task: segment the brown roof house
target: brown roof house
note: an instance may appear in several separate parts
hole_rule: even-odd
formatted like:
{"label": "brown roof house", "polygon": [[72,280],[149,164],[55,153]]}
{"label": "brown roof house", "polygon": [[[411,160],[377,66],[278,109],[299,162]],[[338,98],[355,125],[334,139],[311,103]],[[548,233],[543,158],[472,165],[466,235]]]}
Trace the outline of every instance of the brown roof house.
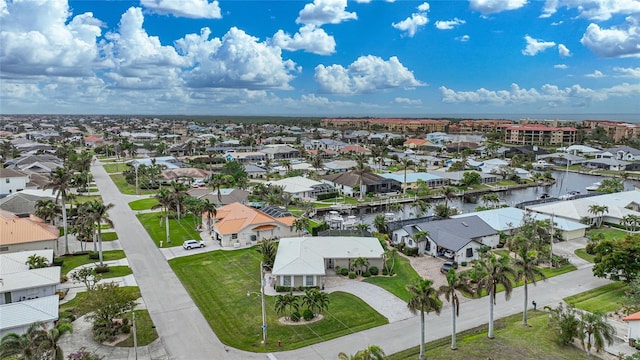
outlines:
{"label": "brown roof house", "polygon": [[34,215],[19,216],[11,212],[0,210],[0,254],[7,253],[30,250],[36,250],[53,249],[55,253],[57,249],[57,241],[59,237],[59,231],[57,227],[47,224],[41,219]]}
{"label": "brown roof house", "polygon": [[[322,182],[332,185],[334,188],[338,189],[344,194],[350,196],[355,196],[359,193],[356,186],[360,187],[360,177],[354,170],[345,172],[327,175],[322,177]],[[364,173],[362,176],[362,182],[364,194],[371,193],[378,194],[383,193],[387,193],[400,190],[401,183],[395,180],[386,178],[374,173]]]}

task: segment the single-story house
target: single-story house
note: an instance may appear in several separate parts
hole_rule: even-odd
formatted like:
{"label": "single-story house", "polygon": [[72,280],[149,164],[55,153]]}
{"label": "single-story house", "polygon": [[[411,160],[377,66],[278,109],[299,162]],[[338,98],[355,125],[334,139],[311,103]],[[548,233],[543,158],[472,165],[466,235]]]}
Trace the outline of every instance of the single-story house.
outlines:
{"label": "single-story house", "polygon": [[[259,210],[240,203],[233,203],[218,208],[211,229],[213,239],[218,240],[222,247],[238,247],[255,244],[259,240],[294,236],[297,233],[293,227],[293,223],[297,218],[293,216],[273,217]],[[202,213],[203,220],[203,224],[207,224],[207,212]]]}
{"label": "single-story house", "polygon": [[640,150],[627,146],[620,146],[617,147],[606,149],[606,151],[612,154],[615,154],[615,158],[619,160],[630,161],[640,161]]}
{"label": "single-story house", "polygon": [[265,177],[267,173],[266,169],[255,165],[249,164],[245,164],[244,167],[246,173],[247,173],[248,177],[253,179],[257,179]]}
{"label": "single-story house", "polygon": [[263,149],[259,151],[263,153],[270,159],[280,160],[285,159],[292,159],[300,157],[300,151],[287,145],[277,144],[279,145],[268,145]]}
{"label": "single-story house", "polygon": [[332,193],[336,191],[334,187],[328,184],[299,176],[281,179],[276,181],[268,181],[266,184],[283,187],[283,191],[290,194],[295,198],[305,200],[316,200],[318,195],[323,194]]}
{"label": "single-story house", "polygon": [[622,171],[626,170],[626,168],[630,163],[626,161],[609,158],[599,158],[597,159],[588,159],[581,163],[581,166],[590,169],[596,169],[616,171]]}
{"label": "single-story house", "polygon": [[59,231],[57,227],[44,223],[44,221],[35,215],[18,215],[4,210],[0,210],[0,253],[7,253],[30,250],[39,250],[50,249],[57,250],[57,241],[59,237]]}
{"label": "single-story house", "polygon": [[[447,179],[431,173],[421,172],[407,172],[406,178],[407,188],[416,188],[419,179],[427,183],[430,188],[434,188],[446,186],[449,184],[449,180]],[[404,175],[403,171],[398,173],[391,173],[379,174],[383,177],[397,181],[404,184]]]}
{"label": "single-story house", "polygon": [[225,158],[230,161],[237,161],[243,163],[254,163],[264,161],[266,160],[266,155],[261,152],[235,152],[231,153],[225,154]]}
{"label": "single-story house", "polygon": [[4,198],[0,199],[0,210],[11,212],[19,216],[27,216],[30,214],[34,214],[36,210],[36,203],[40,200],[50,200],[55,202],[55,196],[51,190],[46,191],[36,190],[25,190],[10,195]]}
{"label": "single-story house", "polygon": [[[477,216],[494,229],[494,230],[509,233],[515,232],[521,226],[527,211],[512,207],[504,207],[476,212],[461,214],[452,216],[452,218],[465,218],[471,216]],[[553,220],[556,233],[561,234],[564,240],[571,240],[584,237],[588,226],[578,222],[554,216]],[[534,220],[547,220],[551,221],[551,216],[539,213],[529,212]]]}
{"label": "single-story house", "polygon": [[589,211],[592,205],[606,206],[608,211],[601,216],[604,223],[620,224],[622,218],[627,215],[633,215],[640,216],[640,189],[629,191],[595,196],[570,200],[561,201],[544,204],[527,206],[526,208],[531,211],[548,215],[580,222],[585,218],[589,218],[592,225],[596,221],[597,215]]}
{"label": "single-story house", "polygon": [[[406,225],[392,232],[391,242],[396,245],[402,243],[409,247],[417,247],[419,254],[429,254],[435,256],[444,256],[459,261],[470,261],[478,257],[478,249],[482,246],[496,247],[499,242],[499,233],[477,216],[471,216],[466,218],[456,219],[454,218]],[[414,235],[420,231],[426,231],[428,234],[425,241],[417,242]]]}
{"label": "single-story house", "polygon": [[628,326],[627,339],[640,339],[640,312],[637,312],[622,318],[623,321],[627,323]]}
{"label": "single-story house", "polygon": [[[364,194],[371,193],[378,194],[401,190],[401,183],[392,179],[388,179],[377,174],[368,172],[361,175],[356,174],[355,171],[347,171],[339,173],[326,175],[322,177],[322,182],[329,184],[343,193],[349,196],[354,196],[361,192]],[[363,189],[355,190],[354,187],[359,186],[362,181]]]}
{"label": "single-story house", "polygon": [[353,168],[357,165],[355,161],[353,160],[335,160],[333,161],[327,162],[323,164],[324,169],[328,172],[344,172],[349,170]]}
{"label": "single-story house", "polygon": [[217,190],[213,190],[206,188],[195,188],[188,191],[189,196],[201,199],[208,199],[212,203],[216,204],[216,206],[221,206],[239,202],[237,203],[247,204],[250,192],[241,189],[225,188]]}
{"label": "single-story house", "polygon": [[0,291],[0,337],[10,333],[24,334],[32,324],[41,321],[52,327],[58,316],[59,297],[56,293],[56,289],[60,281],[61,268],[56,266],[34,269],[30,269],[26,263],[31,254],[44,257],[49,264],[53,259],[53,249],[48,250],[26,251],[4,254],[0,254],[0,277],[3,281]]}
{"label": "single-story house", "polygon": [[557,165],[562,165],[560,166],[579,164],[585,161],[587,159],[581,156],[568,153],[561,153],[557,152],[549,154],[537,156],[535,160],[545,160],[550,159],[551,162]]}
{"label": "single-story house", "polygon": [[327,275],[327,270],[332,271],[337,266],[344,268],[351,268],[353,260],[359,258],[367,259],[369,267],[375,266],[382,270],[383,264],[383,255],[384,251],[378,239],[374,237],[348,237],[338,236],[336,237],[304,237],[284,238],[280,239],[272,273],[275,277],[275,285],[279,286],[296,287],[302,286],[309,287],[317,286],[322,287],[323,283],[323,277]]}
{"label": "single-story house", "polygon": [[[464,177],[464,172],[473,172],[473,170],[467,170],[465,171],[451,171],[453,172],[445,171],[432,171],[431,174],[441,177],[448,180],[451,185],[455,185],[459,184]],[[482,184],[491,184],[495,183],[499,181],[499,176],[489,173],[478,172],[481,177]]]}
{"label": "single-story house", "polygon": [[183,162],[176,158],[172,156],[163,156],[165,157],[147,158],[140,158],[128,161],[126,162],[132,166],[141,165],[150,166],[154,164],[154,160],[156,165],[159,165],[160,167],[168,169],[184,168],[187,166]]}
{"label": "single-story house", "polygon": [[175,168],[161,171],[160,181],[166,183],[173,181],[180,182],[191,183],[198,180],[203,181],[210,177],[211,171],[195,168]]}

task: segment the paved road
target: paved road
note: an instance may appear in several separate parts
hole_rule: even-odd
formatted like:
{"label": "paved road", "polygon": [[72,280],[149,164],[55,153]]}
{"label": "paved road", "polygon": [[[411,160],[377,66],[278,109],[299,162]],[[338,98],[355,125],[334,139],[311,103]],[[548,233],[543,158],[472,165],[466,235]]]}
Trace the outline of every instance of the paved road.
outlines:
{"label": "paved road", "polygon": [[[105,202],[117,205],[109,213],[131,266],[145,302],[167,352],[172,359],[266,359],[267,355],[246,352],[226,347],[221,343],[189,296],[161,253],[126,203],[136,198],[121,194],[101,166],[92,166],[92,172]],[[335,359],[338,352],[354,353],[372,344],[380,346],[389,354],[419,345],[419,317],[414,317],[292,351],[274,353],[278,360],[299,359]],[[552,278],[529,289],[529,301],[535,300],[540,307],[547,305],[555,306],[562,298],[607,284],[608,280],[593,278],[590,266]],[[487,323],[487,297],[469,301],[461,305],[461,315],[457,322],[460,331]],[[450,333],[450,307],[446,305],[441,316],[427,315],[427,341],[438,339]],[[521,312],[523,304],[523,288],[516,288],[509,302],[505,302],[504,297],[498,297],[494,317],[498,318]]]}
{"label": "paved road", "polygon": [[[167,352],[172,359],[216,359],[243,358],[240,353],[231,354],[227,352],[168,264],[166,260],[128,206],[128,202],[136,197],[121,194],[102,166],[97,164],[90,168],[105,203],[114,203],[114,208],[108,213],[120,238],[120,243],[125,251],[149,312]],[[267,356],[263,355],[258,358],[263,359]]]}

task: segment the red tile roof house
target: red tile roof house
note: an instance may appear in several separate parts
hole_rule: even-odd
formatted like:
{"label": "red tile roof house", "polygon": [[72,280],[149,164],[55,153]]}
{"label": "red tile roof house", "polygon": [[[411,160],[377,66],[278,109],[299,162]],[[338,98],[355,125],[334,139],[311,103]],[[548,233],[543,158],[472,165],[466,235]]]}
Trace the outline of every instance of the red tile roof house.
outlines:
{"label": "red tile roof house", "polygon": [[[212,225],[213,239],[220,241],[221,247],[243,247],[253,245],[259,241],[264,239],[296,236],[296,232],[293,227],[293,223],[296,218],[292,216],[277,218],[268,215],[257,209],[238,203],[234,203],[218,208]],[[207,212],[202,214],[203,220],[203,224],[207,224]]]}
{"label": "red tile roof house", "polygon": [[44,223],[42,219],[34,215],[24,216],[20,216],[8,211],[0,210],[0,254],[31,250],[37,250],[52,249],[57,253],[57,241],[59,237],[59,232],[58,228],[52,225]]}
{"label": "red tile roof house", "polygon": [[631,340],[631,339],[635,340],[640,339],[640,311],[635,313],[627,316],[621,319],[628,323],[627,339]]}
{"label": "red tile roof house", "polygon": [[89,136],[84,137],[84,142],[86,147],[93,147],[103,145],[105,142],[103,138],[97,136],[91,135]]}

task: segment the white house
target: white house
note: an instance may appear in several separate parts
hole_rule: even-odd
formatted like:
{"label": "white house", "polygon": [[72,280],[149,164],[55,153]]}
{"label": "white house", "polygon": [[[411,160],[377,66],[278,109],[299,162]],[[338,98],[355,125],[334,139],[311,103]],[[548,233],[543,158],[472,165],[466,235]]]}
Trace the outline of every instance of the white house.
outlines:
{"label": "white house", "polygon": [[303,287],[323,286],[323,277],[327,275],[327,270],[331,271],[337,266],[344,268],[351,268],[352,260],[359,258],[367,259],[369,267],[374,266],[381,270],[383,265],[383,255],[384,251],[378,239],[373,237],[339,237],[306,237],[284,238],[280,240],[272,272],[276,279],[275,285],[289,287]]}
{"label": "white house", "polygon": [[635,313],[627,316],[621,319],[626,322],[627,322],[628,326],[627,339],[639,339],[640,337],[640,311]]}
{"label": "white house", "polygon": [[305,200],[315,200],[319,194],[331,193],[336,191],[333,186],[324,183],[300,176],[281,179],[276,181],[268,181],[267,184],[284,187],[283,188],[284,193],[289,193],[295,198]]}
{"label": "white house", "polygon": [[5,196],[25,189],[29,180],[29,176],[22,172],[17,170],[5,168],[0,168],[0,198]]}
{"label": "white house", "polygon": [[40,321],[45,323],[52,327],[54,322],[58,317],[59,296],[55,293],[60,280],[60,267],[48,267],[30,270],[26,262],[31,255],[44,256],[50,264],[53,258],[53,250],[38,250],[4,254],[0,254],[0,278],[4,279],[0,290],[0,337],[10,333],[22,334],[26,332],[31,324]]}

